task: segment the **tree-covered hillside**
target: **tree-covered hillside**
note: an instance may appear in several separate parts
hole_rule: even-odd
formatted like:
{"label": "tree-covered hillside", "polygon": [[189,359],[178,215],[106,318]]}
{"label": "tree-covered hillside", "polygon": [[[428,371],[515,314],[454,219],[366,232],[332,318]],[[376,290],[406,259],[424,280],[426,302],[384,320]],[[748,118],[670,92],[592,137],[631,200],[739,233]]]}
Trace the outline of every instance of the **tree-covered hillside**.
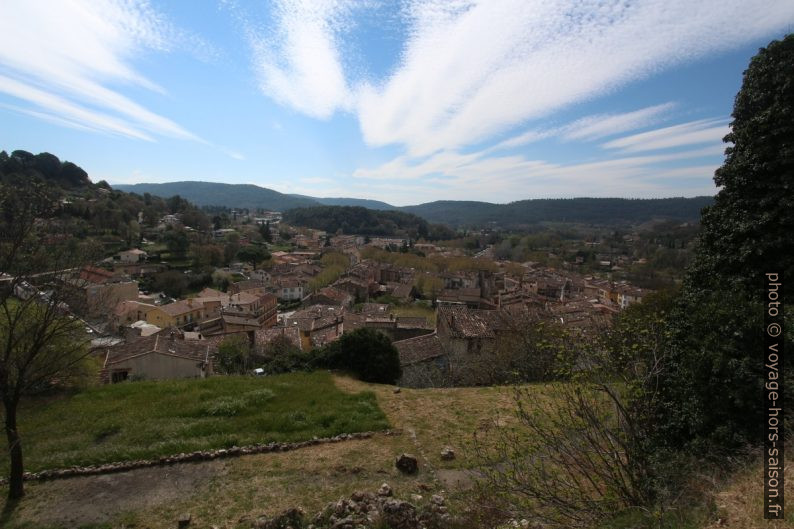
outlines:
{"label": "tree-covered hillside", "polygon": [[48,190],[61,201],[58,215],[69,224],[71,234],[80,237],[114,235],[131,244],[140,238],[143,226],[155,226],[164,215],[179,213],[184,224],[200,230],[207,230],[211,226],[205,214],[184,198],[177,196],[163,198],[146,193],[142,196],[113,189],[105,182],[92,183],[86,171],[72,162],[62,161],[56,156],[46,152],[35,155],[24,150],[14,150],[10,155],[5,151],[0,151],[0,183],[12,186],[31,181],[38,181],[46,184]]}
{"label": "tree-covered hillside", "polygon": [[178,195],[199,206],[222,206],[231,208],[262,209],[266,210],[283,211],[291,208],[315,206],[319,204],[313,200],[292,195],[283,194],[273,190],[249,184],[230,184],[194,181],[186,181],[157,184],[143,183],[131,185],[114,185],[114,189],[141,194],[148,193],[155,196],[166,197]]}
{"label": "tree-covered hillside", "polygon": [[284,216],[284,221],[290,224],[322,230],[331,233],[388,236],[405,236],[415,239],[421,238],[430,239],[449,238],[455,234],[443,226],[432,225],[418,216],[399,211],[379,211],[356,206],[319,206],[308,208],[298,208],[287,211]]}
{"label": "tree-covered hillside", "polygon": [[606,225],[639,224],[656,219],[662,219],[693,222],[699,219],[701,209],[713,203],[713,197],[646,199],[595,198],[521,200],[506,205],[475,201],[438,201],[411,206],[396,207],[382,201],[345,198],[321,198],[299,195],[289,195],[255,185],[186,181],[158,184],[115,185],[115,189],[142,194],[147,193],[162,197],[179,195],[200,206],[218,206],[230,208],[260,209],[280,211],[317,206],[352,206],[384,211],[400,211],[416,215],[432,223],[438,223],[453,227],[483,227],[496,225],[505,228],[519,228],[545,222],[563,222]]}
{"label": "tree-covered hillside", "polygon": [[370,209],[379,210],[396,210],[400,208],[387,203],[377,200],[339,197],[314,197],[302,195],[293,195],[290,196],[312,200],[321,205],[332,206],[358,206]]}
{"label": "tree-covered hillside", "polygon": [[431,222],[440,222],[453,226],[472,227],[493,224],[503,227],[514,228],[545,222],[565,222],[608,225],[617,224],[638,224],[654,219],[666,219],[686,221],[695,221],[699,218],[701,209],[713,203],[713,198],[706,196],[690,198],[638,199],[606,198],[546,199],[521,200],[507,204],[496,204],[472,201],[439,201],[400,208],[404,211],[421,216]]}

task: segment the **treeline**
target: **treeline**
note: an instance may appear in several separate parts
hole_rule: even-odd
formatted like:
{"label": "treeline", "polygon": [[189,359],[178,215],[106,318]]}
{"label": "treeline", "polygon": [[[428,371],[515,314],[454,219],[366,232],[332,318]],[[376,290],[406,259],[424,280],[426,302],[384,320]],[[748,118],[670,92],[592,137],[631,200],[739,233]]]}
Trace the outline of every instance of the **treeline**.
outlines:
{"label": "treeline", "polygon": [[440,222],[455,227],[473,227],[491,225],[507,228],[520,228],[544,222],[561,222],[605,225],[640,224],[653,219],[667,219],[685,221],[697,221],[703,208],[713,203],[713,197],[702,196],[691,198],[638,199],[606,198],[540,199],[518,201],[507,204],[499,204],[471,201],[439,201],[401,208],[402,210],[419,216],[431,222]]}
{"label": "treeline", "polygon": [[178,194],[200,206],[222,206],[239,210],[243,208],[253,211],[258,209],[282,211],[285,209],[318,205],[313,199],[279,193],[280,192],[250,184],[231,184],[195,181],[183,181],[156,184],[148,183],[142,183],[130,185],[118,185],[113,187],[120,190],[142,194],[147,193],[163,197],[171,196]]}
{"label": "treeline", "polygon": [[67,189],[78,188],[92,185],[87,173],[80,167],[70,161],[62,161],[56,156],[46,152],[35,155],[23,150],[15,150],[10,155],[5,151],[0,151],[0,180],[7,183],[14,175],[43,180]]}
{"label": "treeline", "polygon": [[56,200],[60,200],[59,215],[62,222],[69,225],[69,232],[79,238],[108,235],[120,237],[127,245],[137,244],[145,228],[156,226],[165,214],[179,214],[183,224],[204,231],[210,229],[210,223],[206,215],[194,205],[178,195],[167,198],[162,198],[145,193],[141,195],[114,190],[104,181],[93,183],[84,169],[70,161],[62,161],[56,156],[47,152],[36,154],[21,150],[14,150],[10,155],[5,151],[0,151],[0,182],[11,186],[37,182],[43,184]]}
{"label": "treeline", "polygon": [[415,215],[398,211],[373,210],[356,206],[317,206],[319,207],[299,208],[291,209],[284,213],[283,220],[289,224],[321,230],[331,233],[338,233],[350,235],[385,236],[404,236],[415,240],[420,238],[430,240],[448,239],[454,237],[455,233],[445,226],[430,224],[425,220]]}

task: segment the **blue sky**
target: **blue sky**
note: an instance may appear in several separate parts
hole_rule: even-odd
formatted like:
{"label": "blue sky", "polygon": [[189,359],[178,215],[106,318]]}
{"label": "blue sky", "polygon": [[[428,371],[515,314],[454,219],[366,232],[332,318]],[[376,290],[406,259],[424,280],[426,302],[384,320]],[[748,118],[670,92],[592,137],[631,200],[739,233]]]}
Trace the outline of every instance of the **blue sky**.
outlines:
{"label": "blue sky", "polygon": [[126,183],[194,180],[256,184],[287,193],[372,198],[402,205],[445,199],[503,202],[528,198],[591,196],[658,197],[714,194],[713,170],[721,164],[733,100],[750,58],[772,39],[784,37],[794,21],[794,3],[789,0],[611,1],[455,0],[255,1],[5,0],[0,21],[0,148],[52,153],[83,166],[95,182]]}

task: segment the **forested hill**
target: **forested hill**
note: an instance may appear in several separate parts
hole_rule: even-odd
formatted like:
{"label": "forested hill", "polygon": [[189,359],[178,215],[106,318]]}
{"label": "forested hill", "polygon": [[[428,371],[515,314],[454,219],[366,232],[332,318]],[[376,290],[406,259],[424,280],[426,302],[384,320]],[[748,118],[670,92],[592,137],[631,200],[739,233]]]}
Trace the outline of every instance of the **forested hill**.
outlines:
{"label": "forested hill", "polygon": [[62,161],[56,156],[46,152],[35,155],[23,150],[14,150],[10,155],[5,151],[0,151],[0,180],[5,182],[13,177],[37,178],[45,182],[49,185],[64,189],[73,190],[85,189],[94,187],[86,172],[80,167],[70,161]]}
{"label": "forested hill", "polygon": [[423,238],[431,240],[449,238],[455,236],[453,232],[444,226],[431,224],[419,217],[411,214],[399,211],[379,211],[356,206],[317,206],[308,208],[298,208],[287,211],[282,219],[289,224],[323,230],[330,233],[336,233],[381,236],[407,236],[414,239]]}
{"label": "forested hill", "polygon": [[284,194],[270,189],[248,184],[230,184],[194,181],[185,181],[156,184],[150,183],[143,183],[131,185],[113,185],[114,189],[141,194],[147,193],[162,197],[178,195],[199,206],[222,206],[232,208],[263,209],[267,210],[282,211],[293,208],[315,206],[320,204],[311,198]]}
{"label": "forested hill", "polygon": [[69,226],[69,232],[79,238],[97,237],[106,242],[115,239],[125,242],[128,246],[140,238],[144,226],[155,226],[164,215],[178,213],[184,224],[200,230],[209,230],[210,223],[205,214],[188,201],[177,196],[166,198],[149,195],[142,196],[113,189],[104,181],[93,183],[86,171],[74,163],[60,160],[57,156],[46,152],[35,155],[24,150],[15,150],[9,154],[5,151],[0,151],[0,183],[12,189],[21,185],[37,181],[43,183],[47,191],[61,203],[58,213],[62,221]]}
{"label": "forested hill", "polygon": [[542,199],[521,200],[507,204],[497,204],[474,201],[439,201],[404,207],[396,207],[382,201],[345,198],[320,198],[308,196],[283,194],[273,190],[253,185],[186,181],[158,184],[115,185],[115,189],[141,194],[146,193],[162,197],[178,195],[200,206],[221,206],[233,208],[266,209],[284,212],[289,209],[322,206],[352,206],[384,211],[400,211],[416,215],[430,222],[445,224],[452,227],[476,227],[492,225],[508,228],[527,226],[543,222],[567,222],[605,225],[642,223],[654,219],[665,219],[695,222],[699,219],[701,209],[713,202],[713,198],[705,196],[689,198],[637,199],[605,198]]}
{"label": "forested hill", "polygon": [[638,224],[654,219],[665,219],[685,221],[697,221],[702,208],[713,203],[713,197],[702,196],[691,198],[638,199],[604,198],[542,199],[525,200],[504,204],[468,201],[439,201],[401,208],[401,210],[420,216],[431,222],[439,222],[454,226],[481,226],[492,224],[504,227],[519,227],[545,222],[566,222],[607,225],[618,224]]}
{"label": "forested hill", "polygon": [[338,197],[315,197],[293,194],[289,196],[315,201],[320,205],[331,206],[357,206],[375,210],[398,210],[398,207],[381,201],[369,199],[350,198]]}

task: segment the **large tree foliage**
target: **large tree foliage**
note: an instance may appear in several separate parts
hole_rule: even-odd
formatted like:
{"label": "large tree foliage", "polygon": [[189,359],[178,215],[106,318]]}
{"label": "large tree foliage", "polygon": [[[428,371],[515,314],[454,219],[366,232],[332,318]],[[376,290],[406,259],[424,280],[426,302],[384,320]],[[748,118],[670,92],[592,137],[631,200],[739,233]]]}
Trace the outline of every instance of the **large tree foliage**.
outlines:
{"label": "large tree foliage", "polygon": [[[791,302],[791,289],[785,287],[794,274],[794,152],[794,35],[779,41],[774,41],[754,57],[744,74],[743,85],[736,98],[731,131],[724,140],[733,144],[726,149],[725,164],[715,173],[715,182],[721,187],[714,204],[703,211],[700,242],[673,320],[671,355],[661,381],[662,396],[655,421],[657,428],[657,443],[678,448],[685,446],[707,449],[713,453],[717,448],[729,449],[744,443],[758,441],[762,412],[763,356],[764,272],[784,272],[784,301]],[[791,344],[791,328],[788,324],[787,346]]]}
{"label": "large tree foliage", "polygon": [[736,96],[730,132],[724,141],[734,144],[726,149],[725,164],[715,172],[715,183],[722,188],[715,198],[715,204],[703,210],[700,248],[692,280],[705,283],[710,280],[738,282],[758,289],[765,271],[773,270],[794,272],[794,141],[794,34],[781,41],[774,41],[753,58],[744,75],[742,88]]}

